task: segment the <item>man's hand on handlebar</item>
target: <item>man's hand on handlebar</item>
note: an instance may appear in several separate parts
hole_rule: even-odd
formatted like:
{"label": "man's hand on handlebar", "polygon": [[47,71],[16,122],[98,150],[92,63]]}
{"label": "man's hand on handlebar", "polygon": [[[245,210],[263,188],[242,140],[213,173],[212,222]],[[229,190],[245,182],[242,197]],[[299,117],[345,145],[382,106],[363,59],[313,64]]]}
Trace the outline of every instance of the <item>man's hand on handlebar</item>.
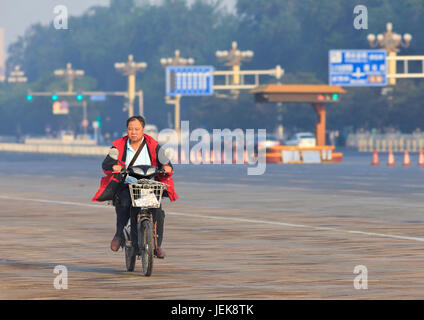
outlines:
{"label": "man's hand on handlebar", "polygon": [[121,165],[115,165],[111,168],[113,169],[113,173],[120,173],[123,168]]}
{"label": "man's hand on handlebar", "polygon": [[168,165],[166,165],[158,172],[163,175],[168,175],[172,173],[172,168]]}

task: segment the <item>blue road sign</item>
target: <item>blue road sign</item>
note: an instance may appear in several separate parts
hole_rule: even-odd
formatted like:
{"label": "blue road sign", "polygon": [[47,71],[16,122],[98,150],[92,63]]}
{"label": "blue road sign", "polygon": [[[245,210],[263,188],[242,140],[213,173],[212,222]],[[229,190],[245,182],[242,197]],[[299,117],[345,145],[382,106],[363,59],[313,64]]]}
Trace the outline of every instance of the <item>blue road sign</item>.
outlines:
{"label": "blue road sign", "polygon": [[213,95],[213,66],[170,66],[166,68],[166,95],[171,96],[179,95],[186,96],[190,96]]}
{"label": "blue road sign", "polygon": [[384,50],[329,50],[329,85],[350,86],[387,86],[387,69],[386,60],[387,52]]}
{"label": "blue road sign", "polygon": [[90,95],[90,100],[93,101],[105,101],[106,99],[106,95],[102,94],[97,94],[99,95]]}

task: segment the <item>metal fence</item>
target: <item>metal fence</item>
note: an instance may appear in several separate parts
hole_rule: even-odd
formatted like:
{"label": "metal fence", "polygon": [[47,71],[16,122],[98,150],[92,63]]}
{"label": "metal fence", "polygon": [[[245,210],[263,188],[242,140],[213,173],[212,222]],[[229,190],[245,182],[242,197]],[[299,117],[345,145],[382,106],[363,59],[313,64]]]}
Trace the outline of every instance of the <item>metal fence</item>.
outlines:
{"label": "metal fence", "polygon": [[390,149],[394,152],[401,152],[406,150],[409,152],[417,152],[424,149],[424,135],[420,133],[420,134],[364,134],[360,134],[350,134],[347,139],[346,145],[350,147],[355,147],[361,152],[371,152],[375,150],[379,152],[388,152]]}

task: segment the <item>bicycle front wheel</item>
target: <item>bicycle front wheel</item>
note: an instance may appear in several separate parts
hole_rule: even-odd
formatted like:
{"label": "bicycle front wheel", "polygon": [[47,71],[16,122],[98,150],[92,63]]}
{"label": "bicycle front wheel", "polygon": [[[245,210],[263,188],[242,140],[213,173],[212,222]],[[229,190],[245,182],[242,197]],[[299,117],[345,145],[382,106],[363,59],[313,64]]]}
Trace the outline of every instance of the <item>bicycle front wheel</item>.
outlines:
{"label": "bicycle front wheel", "polygon": [[142,271],[145,276],[150,276],[152,272],[153,266],[154,243],[153,230],[153,226],[151,220],[142,220],[137,224],[138,230],[138,246],[139,246],[142,265]]}
{"label": "bicycle front wheel", "polygon": [[131,272],[134,271],[136,261],[136,257],[135,250],[132,248],[134,247],[129,247],[125,245],[125,253],[126,267],[127,271]]}

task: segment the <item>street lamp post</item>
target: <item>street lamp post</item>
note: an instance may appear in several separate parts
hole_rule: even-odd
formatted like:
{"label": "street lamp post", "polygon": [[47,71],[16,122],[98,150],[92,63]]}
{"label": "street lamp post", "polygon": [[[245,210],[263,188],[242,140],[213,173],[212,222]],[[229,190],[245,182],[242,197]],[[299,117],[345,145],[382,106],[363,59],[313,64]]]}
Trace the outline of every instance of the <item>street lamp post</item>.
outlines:
{"label": "street lamp post", "polygon": [[[134,114],[134,102],[136,94],[136,73],[145,71],[147,67],[147,62],[135,62],[132,54],[129,54],[127,62],[118,62],[114,64],[116,70],[123,74],[124,76],[128,76],[128,107],[129,117],[132,117]],[[140,100],[143,94],[139,94]],[[140,102],[140,106],[143,104]],[[139,111],[142,112],[142,110]]]}
{"label": "street lamp post", "polygon": [[[180,55],[180,51],[175,49],[175,53],[174,57],[170,58],[164,58],[160,59],[161,65],[166,68],[168,66],[178,66],[193,65],[194,63],[194,59],[192,58],[182,58]],[[168,97],[165,98],[167,104],[174,104],[175,108],[174,128],[177,132],[179,135],[180,127],[180,105],[181,95],[176,95],[174,99],[171,99]]]}
{"label": "street lamp post", "polygon": [[15,66],[14,70],[11,72],[8,78],[8,82],[11,83],[26,83],[27,81],[27,77],[24,76],[24,71],[20,70],[20,66]]}
{"label": "street lamp post", "polygon": [[[402,35],[396,33],[392,31],[394,25],[390,22],[386,24],[386,33],[375,36],[374,34],[368,34],[367,39],[371,47],[375,47],[379,46],[383,48],[388,52],[390,57],[395,57],[400,50],[397,48],[400,46],[404,47],[408,47],[413,37],[408,33],[404,33],[402,41]],[[396,60],[393,59],[389,61],[389,74],[396,74]],[[396,85],[396,78],[389,78],[389,85]]]}
{"label": "street lamp post", "polygon": [[230,51],[226,50],[222,51],[216,51],[216,57],[221,61],[226,61],[225,65],[232,67],[234,72],[232,84],[236,85],[240,85],[240,75],[239,75],[241,63],[250,61],[253,57],[254,54],[252,50],[240,51],[237,46],[237,42],[233,40],[232,44],[232,48]]}
{"label": "street lamp post", "polygon": [[0,83],[5,81],[6,80],[5,73],[5,59],[4,40],[4,29],[0,27]]}
{"label": "street lamp post", "polygon": [[84,134],[84,140],[87,136],[87,128],[89,124],[87,117],[87,103],[85,100],[82,102],[83,112],[83,119],[81,125],[83,126]]}
{"label": "street lamp post", "polygon": [[[65,79],[67,83],[68,89],[68,93],[71,94],[74,92],[74,83],[75,79],[83,77],[85,73],[83,70],[76,70],[72,69],[72,65],[69,61],[66,66],[66,69],[59,69],[54,71],[54,75],[59,78]],[[83,127],[84,133],[84,137],[87,137],[87,129],[88,125],[87,112],[87,103],[85,100],[82,102],[83,112],[83,119],[81,123]]]}
{"label": "street lamp post", "polygon": [[74,88],[74,81],[76,78],[80,78],[84,76],[84,71],[82,70],[73,70],[72,68],[72,64],[67,62],[66,69],[59,69],[54,71],[54,75],[60,78],[64,78],[66,81],[68,85],[68,93],[72,93]]}

